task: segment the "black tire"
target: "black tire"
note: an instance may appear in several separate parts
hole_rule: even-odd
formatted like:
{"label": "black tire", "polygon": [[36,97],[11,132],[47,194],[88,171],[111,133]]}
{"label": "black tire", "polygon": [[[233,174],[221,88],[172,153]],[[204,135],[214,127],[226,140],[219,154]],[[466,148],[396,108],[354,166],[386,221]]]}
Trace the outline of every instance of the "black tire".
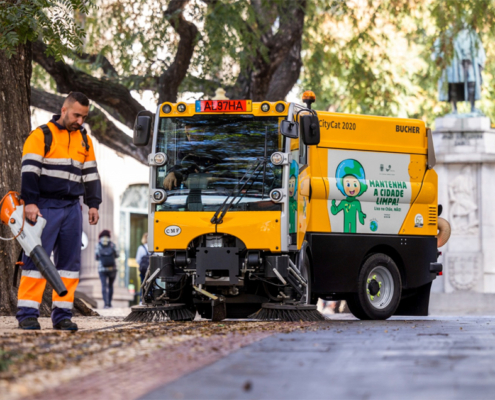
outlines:
{"label": "black tire", "polygon": [[393,315],[399,305],[401,297],[402,285],[400,273],[396,264],[389,256],[381,253],[377,253],[366,259],[361,268],[358,279],[358,293],[349,297],[347,301],[350,311],[358,318],[364,320],[383,320],[387,319]]}
{"label": "black tire", "polygon": [[347,299],[346,297],[346,302],[351,313],[357,318],[361,320],[367,320],[371,319],[365,312],[361,306],[360,301],[359,303],[358,293],[350,295]]}

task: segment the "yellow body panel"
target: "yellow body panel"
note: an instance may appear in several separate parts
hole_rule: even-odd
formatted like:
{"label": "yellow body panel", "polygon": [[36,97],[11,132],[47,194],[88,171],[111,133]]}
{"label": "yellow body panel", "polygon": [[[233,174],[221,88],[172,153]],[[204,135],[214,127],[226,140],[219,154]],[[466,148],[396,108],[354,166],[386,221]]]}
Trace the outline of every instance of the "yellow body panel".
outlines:
{"label": "yellow body panel", "polygon": [[331,232],[331,227],[327,204],[330,189],[328,180],[326,176],[327,174],[328,166],[327,168],[328,160],[327,151],[322,151],[316,146],[311,146],[309,149],[309,161],[312,167],[311,186],[311,215],[308,222],[307,230],[311,232]]}
{"label": "yellow body panel", "polygon": [[[309,151],[309,171],[311,171],[311,211],[307,225],[307,232],[332,232],[329,211],[330,204],[329,199],[335,198],[336,187],[334,173],[329,168],[328,154],[329,149],[353,151],[357,160],[364,155],[363,151],[378,154],[382,152],[385,160],[390,154],[403,154],[408,156],[402,164],[407,170],[409,178],[406,184],[410,186],[411,196],[409,201],[410,207],[404,217],[401,228],[393,232],[397,234],[410,235],[436,235],[437,183],[432,177],[436,175],[434,171],[427,171],[426,167],[427,159],[427,140],[425,124],[418,120],[353,115],[318,112],[320,123],[321,140],[319,146],[310,146]],[[418,213],[424,216],[424,224],[422,228],[415,227],[415,220]],[[303,240],[298,236],[298,248]],[[300,180],[305,179],[301,173]],[[370,215],[366,221],[369,225]]]}
{"label": "yellow body panel", "polygon": [[[436,236],[438,232],[437,224],[438,216],[438,198],[437,194],[438,180],[438,176],[434,170],[428,170],[423,180],[419,194],[415,201],[412,205],[406,218],[405,219],[400,231],[400,234],[405,235],[427,235]],[[423,219],[423,226],[419,227],[415,218],[419,215],[421,215]]]}
{"label": "yellow body panel", "polygon": [[420,154],[426,154],[427,145],[426,130],[424,122],[420,120],[394,118],[324,112],[317,112],[320,123],[321,141],[318,147],[372,151]]}
{"label": "yellow body panel", "polygon": [[298,197],[298,206],[297,229],[297,247],[300,249],[307,231],[308,223],[311,217],[311,205],[309,200],[310,184],[311,175],[309,166],[299,173],[299,185],[297,197]]}
{"label": "yellow body panel", "polygon": [[[257,249],[275,252],[279,252],[281,247],[281,232],[280,223],[281,212],[277,211],[249,212],[241,211],[228,212],[223,219],[223,223],[218,226],[217,232],[233,235],[243,241],[248,249]],[[155,251],[176,250],[186,249],[193,239],[204,234],[215,233],[215,226],[210,221],[215,212],[155,212],[154,241]],[[170,226],[180,227],[180,234],[173,236],[165,235],[165,229]]]}

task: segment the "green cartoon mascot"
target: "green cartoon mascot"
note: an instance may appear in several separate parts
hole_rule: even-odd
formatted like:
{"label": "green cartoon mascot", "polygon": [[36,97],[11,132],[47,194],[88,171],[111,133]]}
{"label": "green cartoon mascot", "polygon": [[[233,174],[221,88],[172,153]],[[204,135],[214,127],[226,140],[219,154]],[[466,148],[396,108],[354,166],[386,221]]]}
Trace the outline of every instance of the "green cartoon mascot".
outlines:
{"label": "green cartoon mascot", "polygon": [[296,161],[293,160],[290,167],[290,174],[288,191],[289,199],[289,233],[297,233],[297,210],[298,206],[297,201],[297,187],[298,175],[299,167]]}
{"label": "green cartoon mascot", "polygon": [[344,210],[344,233],[356,233],[357,228],[356,215],[358,215],[360,223],[364,225],[366,216],[361,209],[361,205],[357,197],[361,196],[366,191],[368,187],[366,183],[365,174],[363,167],[359,162],[353,159],[346,159],[339,164],[336,171],[337,188],[346,198],[340,202],[337,207],[336,201],[332,199],[331,213],[335,215]]}

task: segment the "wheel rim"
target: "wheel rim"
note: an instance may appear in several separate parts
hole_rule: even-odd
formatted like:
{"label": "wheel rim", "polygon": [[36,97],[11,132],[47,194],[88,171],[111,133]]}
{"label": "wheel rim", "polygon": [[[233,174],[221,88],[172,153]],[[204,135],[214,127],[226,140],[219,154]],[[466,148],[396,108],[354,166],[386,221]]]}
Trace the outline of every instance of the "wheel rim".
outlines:
{"label": "wheel rim", "polygon": [[377,266],[371,270],[367,277],[365,290],[368,300],[375,309],[384,309],[391,303],[395,290],[393,278],[389,270],[383,266]]}

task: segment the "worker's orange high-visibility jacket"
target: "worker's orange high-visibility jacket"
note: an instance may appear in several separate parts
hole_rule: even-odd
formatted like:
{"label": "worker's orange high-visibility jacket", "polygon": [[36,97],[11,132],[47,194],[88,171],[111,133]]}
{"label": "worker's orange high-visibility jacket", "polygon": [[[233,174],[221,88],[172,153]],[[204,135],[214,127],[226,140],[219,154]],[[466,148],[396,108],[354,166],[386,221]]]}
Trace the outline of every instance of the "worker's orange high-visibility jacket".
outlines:
{"label": "worker's orange high-visibility jacket", "polygon": [[68,131],[55,122],[56,115],[47,125],[52,133],[52,143],[50,149],[46,155],[44,134],[41,128],[35,129],[26,140],[23,150],[22,167],[22,179],[21,196],[26,204],[38,204],[39,198],[56,199],[74,199],[84,196],[84,203],[90,208],[97,208],[101,202],[101,185],[98,173],[93,146],[91,138],[87,137],[89,149],[87,150],[80,131]]}

